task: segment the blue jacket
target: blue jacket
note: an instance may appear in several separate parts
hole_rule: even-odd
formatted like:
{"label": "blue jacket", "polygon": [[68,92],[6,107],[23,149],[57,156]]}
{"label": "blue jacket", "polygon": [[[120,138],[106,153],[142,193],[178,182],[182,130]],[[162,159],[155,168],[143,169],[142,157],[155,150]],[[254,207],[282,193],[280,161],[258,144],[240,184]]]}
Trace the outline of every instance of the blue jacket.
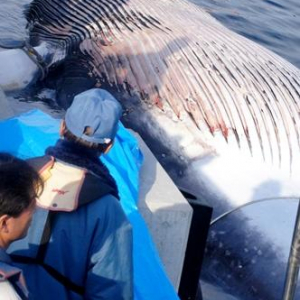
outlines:
{"label": "blue jacket", "polygon": [[[22,300],[27,300],[28,298],[28,292],[22,272],[22,270],[12,265],[12,262],[10,258],[4,249],[0,248],[0,282],[6,281],[6,280],[10,282],[14,288],[16,292]],[[0,295],[0,299],[2,299],[1,294]]]}
{"label": "blue jacket", "polygon": [[[132,229],[117,198],[110,193],[100,198],[78,207],[70,211],[61,211],[56,208],[54,221],[51,227],[51,235],[48,243],[43,261],[77,285],[85,288],[84,297],[68,289],[63,284],[55,279],[40,265],[29,263],[20,265],[24,271],[31,299],[55,300],[76,299],[127,300],[133,299],[132,241]],[[11,245],[9,251],[15,255],[28,256],[36,259],[40,247],[49,209],[38,208],[33,218],[32,224],[26,238]],[[94,168],[95,173],[98,168]]]}

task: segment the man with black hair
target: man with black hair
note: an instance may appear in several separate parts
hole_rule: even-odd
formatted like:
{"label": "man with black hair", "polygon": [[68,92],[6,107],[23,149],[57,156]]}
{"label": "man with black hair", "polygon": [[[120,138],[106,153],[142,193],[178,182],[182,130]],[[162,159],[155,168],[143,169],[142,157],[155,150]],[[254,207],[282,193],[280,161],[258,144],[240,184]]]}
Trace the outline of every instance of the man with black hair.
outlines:
{"label": "man with black hair", "polygon": [[61,137],[54,147],[47,148],[45,156],[33,159],[29,162],[38,170],[45,181],[45,188],[43,194],[37,199],[38,209],[34,217],[27,239],[14,244],[13,253],[18,255],[15,260],[21,262],[27,281],[29,290],[34,290],[36,299],[51,300],[55,299],[88,300],[100,299],[105,300],[133,300],[132,233],[132,229],[120,204],[117,186],[105,165],[99,160],[99,155],[108,152],[112,146],[118,127],[118,123],[122,112],[121,105],[113,96],[104,90],[98,89],[91,89],[76,96],[72,104],[66,112],[65,118],[62,122],[60,131]]}
{"label": "man with black hair", "polygon": [[0,153],[0,299],[10,300],[17,299],[28,299],[28,293],[21,270],[11,265],[11,260],[6,251],[9,245],[14,241],[23,238],[27,233],[35,207],[37,197],[42,190],[43,183],[38,173],[24,161],[6,153]]}

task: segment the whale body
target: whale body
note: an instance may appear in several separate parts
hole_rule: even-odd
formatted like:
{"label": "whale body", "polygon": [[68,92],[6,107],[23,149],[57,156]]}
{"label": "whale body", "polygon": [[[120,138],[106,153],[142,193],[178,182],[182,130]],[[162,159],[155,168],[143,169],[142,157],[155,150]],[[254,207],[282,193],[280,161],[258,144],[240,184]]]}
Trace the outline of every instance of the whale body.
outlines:
{"label": "whale body", "polygon": [[[179,0],[151,1],[151,7],[143,0],[103,1],[69,1],[48,0],[44,1],[33,1],[27,13],[31,42],[35,47],[44,41],[68,54],[78,49],[85,55],[100,83],[117,95],[127,110],[125,120],[150,141],[150,146],[176,182],[196,195],[201,195],[203,176],[194,176],[194,172],[204,170],[217,186],[219,181],[228,197],[228,208],[252,200],[253,189],[266,180],[280,180],[282,193],[266,191],[258,197],[298,196],[297,181],[299,170],[299,128],[300,70],[270,51],[228,30],[204,11],[191,3]],[[245,187],[244,191],[232,189],[231,181]],[[239,177],[243,169],[252,180]],[[168,166],[176,163],[176,170]],[[260,174],[254,174],[259,167]]]}
{"label": "whale body", "polygon": [[[198,6],[183,0],[154,0],[150,3],[144,0],[33,0],[27,12],[31,46],[38,47],[44,43],[52,54],[58,53],[61,61],[76,51],[85,56],[93,77],[120,100],[125,109],[124,123],[139,132],[178,186],[214,208],[214,219],[243,205],[261,200],[284,199],[295,208],[295,199],[299,198],[300,174],[300,130],[299,108],[300,92],[300,70],[274,53],[227,29]],[[254,270],[250,294],[241,299],[279,299],[284,279],[277,276],[280,269],[284,274],[290,244],[273,239],[273,231],[265,226],[254,229],[249,239],[256,249],[249,248],[248,240],[243,241],[247,231],[249,218],[246,213],[232,219],[232,224],[238,224],[240,231],[236,236],[241,242],[242,254],[233,256],[234,248],[227,251],[219,245],[225,243],[219,229],[210,236],[207,258],[203,272],[207,281],[213,282],[221,268],[226,273],[232,264],[246,273],[250,270]],[[255,263],[245,263],[242,256],[253,252],[256,258]],[[267,215],[278,214],[278,210],[274,212],[266,208],[257,217],[262,219]],[[210,268],[219,255],[219,268]],[[285,253],[281,256],[273,255],[276,248]],[[228,300],[232,296],[241,297],[241,290],[236,288],[236,295],[229,295]],[[243,285],[237,278],[229,278],[225,279]],[[289,226],[293,223],[295,215],[290,215]],[[226,284],[226,293],[235,293]],[[291,239],[292,231],[282,232]],[[268,289],[272,284],[277,280],[276,288]],[[274,272],[274,264],[279,268]],[[275,233],[280,236],[280,229]]]}

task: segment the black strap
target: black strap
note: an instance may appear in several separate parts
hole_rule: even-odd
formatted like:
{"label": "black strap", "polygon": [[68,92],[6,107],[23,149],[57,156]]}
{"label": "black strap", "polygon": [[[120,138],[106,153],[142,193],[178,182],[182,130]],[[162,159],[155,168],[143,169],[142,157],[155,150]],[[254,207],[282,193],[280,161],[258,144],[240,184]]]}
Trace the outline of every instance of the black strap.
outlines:
{"label": "black strap", "polygon": [[43,234],[41,240],[36,258],[36,260],[42,263],[44,262],[45,257],[48,244],[50,240],[53,222],[54,222],[54,212],[50,211],[49,210],[47,217],[47,219],[44,226]]}
{"label": "black strap", "polygon": [[84,295],[85,291],[84,287],[78,285],[73,282],[68,278],[62,274],[52,267],[44,263],[39,261],[35,258],[23,256],[15,255],[10,255],[13,261],[18,263],[25,264],[37,264],[43,267],[48,273],[50,275],[58,281],[68,289],[80,295]]}
{"label": "black strap", "polygon": [[10,255],[10,256],[14,262],[26,264],[37,264],[43,267],[48,273],[50,275],[63,285],[68,289],[80,295],[84,295],[85,291],[85,288],[76,284],[52,267],[44,263],[47,247],[50,240],[52,228],[54,221],[55,216],[55,212],[49,211],[40,244],[36,258],[29,257],[16,255]]}

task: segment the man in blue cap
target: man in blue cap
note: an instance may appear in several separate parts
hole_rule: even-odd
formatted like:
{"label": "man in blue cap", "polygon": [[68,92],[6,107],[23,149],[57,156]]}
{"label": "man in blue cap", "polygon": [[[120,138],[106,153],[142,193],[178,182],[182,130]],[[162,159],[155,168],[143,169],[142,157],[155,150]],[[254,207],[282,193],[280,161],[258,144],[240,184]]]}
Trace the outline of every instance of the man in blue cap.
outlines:
{"label": "man in blue cap", "polygon": [[128,300],[133,299],[132,229],[120,205],[117,187],[108,170],[99,159],[99,155],[106,152],[111,148],[118,128],[118,124],[122,111],[120,104],[113,96],[104,90],[98,89],[91,89],[76,96],[71,106],[67,111],[60,130],[61,137],[54,147],[47,148],[45,156],[29,161],[40,173],[45,182],[44,192],[37,200],[38,208],[34,216],[31,228],[26,239],[15,243],[10,249],[16,262],[20,263],[27,279],[28,288],[34,293],[34,299],[52,300],[57,299],[79,299]]}

